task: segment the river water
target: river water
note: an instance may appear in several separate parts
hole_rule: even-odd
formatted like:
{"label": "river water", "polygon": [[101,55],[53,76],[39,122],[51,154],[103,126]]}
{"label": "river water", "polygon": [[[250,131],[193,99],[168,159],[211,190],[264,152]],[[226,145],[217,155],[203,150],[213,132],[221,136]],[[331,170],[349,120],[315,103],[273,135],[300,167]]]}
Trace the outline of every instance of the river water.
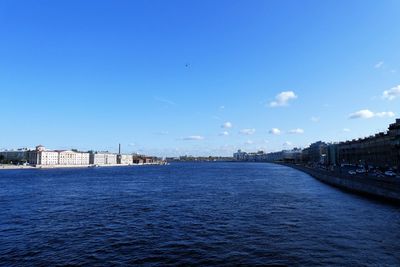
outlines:
{"label": "river water", "polygon": [[38,170],[8,170],[0,172],[0,265],[13,266],[89,265],[93,266],[128,265],[162,266],[173,265],[216,265],[220,266],[273,264],[295,266],[400,266],[400,208],[345,192],[321,183],[308,175],[285,166],[257,163],[176,163],[168,166],[119,167]]}

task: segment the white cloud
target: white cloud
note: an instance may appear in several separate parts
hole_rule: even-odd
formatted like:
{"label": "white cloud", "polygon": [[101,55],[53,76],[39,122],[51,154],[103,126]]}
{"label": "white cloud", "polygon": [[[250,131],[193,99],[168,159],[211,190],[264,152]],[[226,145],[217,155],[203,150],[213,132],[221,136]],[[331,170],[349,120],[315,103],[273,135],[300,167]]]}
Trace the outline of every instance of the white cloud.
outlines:
{"label": "white cloud", "polygon": [[222,123],[224,124],[220,126],[223,128],[228,129],[233,127],[232,123],[228,121],[229,122]]}
{"label": "white cloud", "polygon": [[252,140],[248,140],[244,143],[247,145],[250,145],[254,143]]}
{"label": "white cloud", "polygon": [[388,90],[385,90],[383,93],[383,98],[389,100],[393,100],[398,97],[400,97],[400,85],[398,85]]}
{"label": "white cloud", "polygon": [[345,128],[344,127],[343,132],[349,132],[352,131],[348,128]]}
{"label": "white cloud", "polygon": [[384,117],[394,117],[395,115],[394,113],[390,111],[388,112],[379,112],[375,113],[367,109],[362,109],[364,110],[360,110],[349,115],[349,118],[352,119],[362,118],[363,119],[369,119],[375,117],[383,118]]}
{"label": "white cloud", "polygon": [[273,129],[269,130],[269,133],[274,135],[278,135],[282,132],[277,128],[271,128]]}
{"label": "white cloud", "polygon": [[223,136],[228,136],[229,134],[229,132],[225,131],[222,132],[218,135]]}
{"label": "white cloud", "polygon": [[292,143],[289,141],[285,141],[287,142],[284,142],[283,146],[292,146]]}
{"label": "white cloud", "polygon": [[291,134],[303,134],[304,132],[304,130],[300,128],[296,128],[296,129],[289,130],[288,133]]}
{"label": "white cloud", "polygon": [[363,109],[365,110],[361,110],[353,113],[349,115],[350,120],[351,119],[362,118],[366,119],[374,117],[374,113],[371,111],[367,109]]}
{"label": "white cloud", "polygon": [[164,98],[158,97],[154,97],[154,100],[158,102],[162,103],[166,105],[172,106],[176,105],[176,103],[170,100]]}
{"label": "white cloud", "polygon": [[382,67],[384,63],[384,61],[381,61],[377,63],[374,65],[374,69],[375,67],[377,69]]}
{"label": "white cloud", "polygon": [[188,140],[186,141],[195,140],[204,140],[204,137],[202,136],[197,135],[193,135],[193,136],[184,137],[183,140]]}
{"label": "white cloud", "polygon": [[375,116],[378,117],[382,118],[385,117],[393,117],[395,116],[394,112],[388,111],[390,112],[379,112],[375,113]]}
{"label": "white cloud", "polygon": [[313,122],[318,122],[321,120],[319,119],[321,118],[317,117],[314,116],[309,119]]}
{"label": "white cloud", "polygon": [[270,102],[269,106],[271,107],[286,106],[287,106],[289,101],[297,98],[297,95],[292,91],[285,91],[280,93],[275,97],[275,101]]}
{"label": "white cloud", "polygon": [[167,135],[170,133],[167,131],[159,131],[161,132],[157,132],[154,134],[159,135]]}
{"label": "white cloud", "polygon": [[238,133],[245,135],[251,135],[255,133],[255,129],[253,128],[249,129],[244,129],[240,130],[240,132]]}

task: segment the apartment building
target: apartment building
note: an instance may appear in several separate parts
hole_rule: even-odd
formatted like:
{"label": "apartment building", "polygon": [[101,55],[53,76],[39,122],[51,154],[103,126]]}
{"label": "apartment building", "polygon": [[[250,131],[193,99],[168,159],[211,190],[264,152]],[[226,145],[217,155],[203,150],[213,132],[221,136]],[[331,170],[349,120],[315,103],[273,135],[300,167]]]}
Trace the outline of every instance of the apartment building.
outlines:
{"label": "apartment building", "polygon": [[89,156],[89,162],[90,164],[101,165],[106,165],[117,164],[117,154],[110,153],[106,152],[91,152]]}
{"label": "apartment building", "polygon": [[133,156],[128,154],[119,154],[117,157],[117,164],[119,164],[128,165],[133,164]]}

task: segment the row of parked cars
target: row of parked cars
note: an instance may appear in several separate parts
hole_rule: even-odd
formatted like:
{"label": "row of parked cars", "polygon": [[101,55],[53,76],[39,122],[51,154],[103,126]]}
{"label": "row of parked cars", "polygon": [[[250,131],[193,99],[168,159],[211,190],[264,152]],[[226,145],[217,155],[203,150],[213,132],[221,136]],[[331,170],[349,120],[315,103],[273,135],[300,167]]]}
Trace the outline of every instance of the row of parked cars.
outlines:
{"label": "row of parked cars", "polygon": [[[366,169],[366,165],[362,165],[348,164],[344,163],[340,165],[341,171],[347,172],[350,175],[354,175],[361,174],[373,176],[380,178],[385,177],[396,177],[400,178],[400,175],[397,175],[395,171],[391,168],[388,169],[383,171],[381,168],[379,168],[369,165]],[[331,166],[329,167],[317,164],[310,164],[306,166],[308,167],[322,170],[331,171],[333,172],[336,171],[338,166]]]}
{"label": "row of parked cars", "polygon": [[359,165],[357,169],[350,170],[349,169],[348,174],[352,175],[361,174],[367,174],[367,173],[373,176],[380,177],[386,177],[384,176],[391,177],[395,177],[398,175],[391,169],[389,169],[383,172],[381,170],[371,167],[368,168],[368,172],[367,170],[364,166],[360,165]]}

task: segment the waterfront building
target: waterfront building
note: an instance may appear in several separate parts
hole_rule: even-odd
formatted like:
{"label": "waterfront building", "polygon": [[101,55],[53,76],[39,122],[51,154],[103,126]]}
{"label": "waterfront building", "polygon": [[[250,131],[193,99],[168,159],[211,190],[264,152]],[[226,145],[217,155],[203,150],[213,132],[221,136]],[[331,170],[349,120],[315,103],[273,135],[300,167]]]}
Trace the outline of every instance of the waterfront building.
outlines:
{"label": "waterfront building", "polygon": [[68,150],[63,150],[59,151],[55,151],[58,152],[58,160],[59,160],[58,164],[61,165],[89,165],[89,153],[85,152],[80,152]]}
{"label": "waterfront building", "polygon": [[144,160],[141,158],[136,157],[134,158],[133,159],[133,163],[136,164],[140,165],[144,164]]}
{"label": "waterfront building", "polygon": [[396,119],[396,122],[390,125],[387,132],[381,132],[369,137],[351,140],[351,141],[342,142],[338,144],[338,161],[341,163],[370,165],[376,167],[400,169],[400,119]]}
{"label": "waterfront building", "polygon": [[296,162],[296,163],[301,161],[302,157],[302,149],[300,148],[293,148],[295,149],[285,151],[283,160],[287,162]]}
{"label": "waterfront building", "polygon": [[11,163],[20,162],[27,162],[28,160],[28,149],[26,148],[21,148],[23,149],[12,150],[8,150],[0,151],[0,157],[1,161],[8,162],[13,162]]}
{"label": "waterfront building", "polygon": [[28,151],[28,163],[34,165],[44,165],[48,166],[57,165],[89,165],[89,153],[69,150],[47,150],[43,145],[38,145],[35,150]]}
{"label": "waterfront building", "polygon": [[326,163],[331,166],[335,166],[339,164],[339,163],[338,144],[328,144],[327,149],[327,161]]}
{"label": "waterfront building", "polygon": [[240,150],[237,151],[237,152],[233,154],[233,158],[238,161],[242,161],[257,162],[266,161],[266,155],[268,155],[264,153],[264,151],[253,152],[247,153]]}
{"label": "waterfront building", "polygon": [[320,141],[313,143],[308,147],[303,150],[302,160],[303,162],[307,163],[326,164],[327,150],[328,145],[324,142]]}
{"label": "waterfront building", "polygon": [[143,163],[146,164],[151,164],[155,162],[155,159],[151,157],[144,157],[143,159]]}
{"label": "waterfront building", "polygon": [[246,161],[248,157],[247,153],[240,150],[237,151],[237,152],[233,154],[234,159],[238,161]]}
{"label": "waterfront building", "polygon": [[281,161],[283,160],[285,151],[279,151],[275,152],[272,152],[267,154],[266,159],[266,161],[272,162],[277,161]]}
{"label": "waterfront building", "polygon": [[247,153],[247,161],[252,162],[256,162],[258,157],[259,157],[258,154],[259,153],[253,152],[249,152],[251,153]]}
{"label": "waterfront building", "polygon": [[89,163],[91,164],[100,165],[104,165],[117,164],[117,154],[110,153],[106,152],[90,152],[89,157]]}
{"label": "waterfront building", "polygon": [[291,150],[284,150],[276,152],[267,153],[265,157],[266,161],[274,162],[275,161],[293,162],[297,162],[301,161],[302,151],[300,148],[295,148]]}
{"label": "waterfront building", "polygon": [[153,164],[159,162],[158,157],[151,157],[135,154],[136,155],[126,154],[117,154],[106,152],[81,152],[74,149],[70,150],[49,150],[39,144],[35,149],[27,150],[29,149],[8,150],[0,151],[0,163],[28,163],[32,165],[39,166],[87,166],[91,164],[96,165],[114,165],[119,164],[123,165],[140,164]]}
{"label": "waterfront building", "polygon": [[308,163],[309,161],[309,148],[307,148],[309,147],[305,148],[302,150],[301,157],[300,161],[303,163]]}
{"label": "waterfront building", "polygon": [[52,151],[46,150],[44,146],[40,145],[38,145],[35,150],[32,150],[28,152],[28,163],[34,165],[58,165],[58,152],[56,151]]}
{"label": "waterfront building", "polygon": [[400,170],[400,119],[396,119],[395,123],[390,124],[387,132],[378,133],[372,136],[338,143],[330,144],[320,141],[313,143],[308,147],[302,150],[297,148],[290,150],[284,150],[265,154],[261,151],[254,153],[247,153],[240,150],[233,154],[234,159],[238,161],[267,161],[272,162],[276,161],[293,162],[300,162],[313,165],[320,164],[334,166],[341,164],[348,164],[370,166],[386,169]]}
{"label": "waterfront building", "polygon": [[247,161],[255,162],[259,162],[266,161],[266,153],[265,155],[264,151],[257,151],[259,152],[248,153],[247,156]]}
{"label": "waterfront building", "polygon": [[128,165],[133,164],[133,156],[128,154],[119,154],[117,157],[117,164],[119,164]]}
{"label": "waterfront building", "polygon": [[249,153],[243,152],[240,150],[237,152],[233,154],[234,159],[238,161],[261,162],[286,161],[284,162],[297,162],[301,161],[302,150],[299,148],[295,148],[291,150],[284,150],[276,152],[266,153],[263,151],[253,152]]}

